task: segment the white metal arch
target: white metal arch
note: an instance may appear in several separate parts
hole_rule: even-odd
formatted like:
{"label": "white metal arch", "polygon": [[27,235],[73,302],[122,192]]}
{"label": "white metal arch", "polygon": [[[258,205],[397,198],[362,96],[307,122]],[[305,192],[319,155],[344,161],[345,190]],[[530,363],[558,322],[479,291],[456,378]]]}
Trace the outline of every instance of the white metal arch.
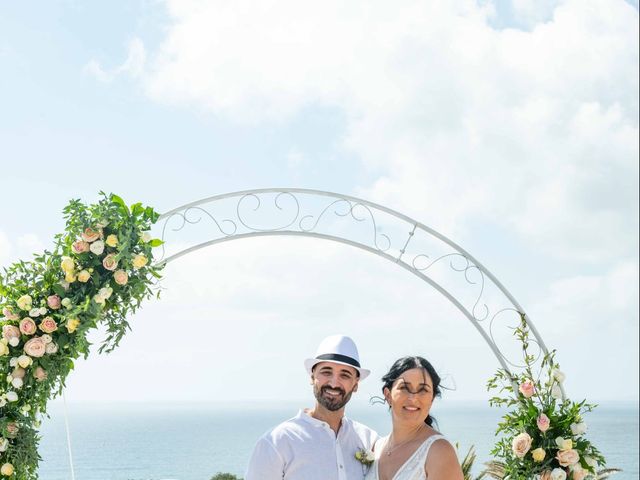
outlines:
{"label": "white metal arch", "polygon": [[[516,299],[492,273],[459,245],[435,230],[409,217],[387,207],[351,196],[317,190],[293,188],[269,188],[242,191],[213,196],[180,206],[161,215],[155,228],[161,228],[160,236],[164,242],[162,255],[156,263],[165,264],[204,247],[237,239],[264,236],[301,236],[329,240],[356,247],[391,261],[417,276],[443,295],[469,320],[492,350],[502,368],[509,372],[522,365],[500,348],[493,327],[506,316],[519,322],[522,314],[535,338],[532,342],[540,348],[538,358],[549,352],[537,329]],[[189,245],[181,250],[172,249],[173,242]],[[176,241],[174,234],[182,235]]]}

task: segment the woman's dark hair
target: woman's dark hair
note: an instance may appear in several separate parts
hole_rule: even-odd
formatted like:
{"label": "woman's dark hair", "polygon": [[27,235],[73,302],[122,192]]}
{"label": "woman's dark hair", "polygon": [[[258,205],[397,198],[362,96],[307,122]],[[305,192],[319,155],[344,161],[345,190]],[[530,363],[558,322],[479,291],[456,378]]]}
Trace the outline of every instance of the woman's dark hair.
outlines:
{"label": "woman's dark hair", "polygon": [[[394,382],[406,371],[416,368],[424,369],[430,377],[433,383],[433,398],[442,396],[440,387],[441,379],[430,362],[422,357],[416,356],[408,356],[399,359],[395,362],[387,373],[382,377],[383,385],[382,392],[386,388],[391,390]],[[435,420],[431,415],[428,415],[425,420],[426,425],[432,426]]]}

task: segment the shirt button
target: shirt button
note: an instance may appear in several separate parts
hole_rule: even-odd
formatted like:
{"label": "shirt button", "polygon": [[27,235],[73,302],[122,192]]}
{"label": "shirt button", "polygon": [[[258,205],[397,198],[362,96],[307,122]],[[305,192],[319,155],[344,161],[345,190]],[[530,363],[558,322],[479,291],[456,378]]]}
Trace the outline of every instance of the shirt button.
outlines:
{"label": "shirt button", "polygon": [[339,465],[340,469],[344,468],[343,467],[343,465]]}

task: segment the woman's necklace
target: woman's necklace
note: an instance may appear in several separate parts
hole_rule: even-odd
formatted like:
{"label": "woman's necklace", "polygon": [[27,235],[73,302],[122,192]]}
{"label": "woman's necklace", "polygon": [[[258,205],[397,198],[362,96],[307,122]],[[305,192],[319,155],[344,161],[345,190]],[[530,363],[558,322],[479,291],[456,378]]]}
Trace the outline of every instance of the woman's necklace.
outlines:
{"label": "woman's necklace", "polygon": [[[395,445],[391,448],[387,448],[387,450],[386,455],[389,456],[396,450],[401,447],[407,444],[416,439],[418,435],[422,429],[424,425],[425,424],[421,424],[416,430],[414,434],[408,439],[403,442],[400,443]],[[390,439],[390,440],[393,435],[393,433],[392,432]],[[390,444],[392,442],[391,441],[388,443]]]}

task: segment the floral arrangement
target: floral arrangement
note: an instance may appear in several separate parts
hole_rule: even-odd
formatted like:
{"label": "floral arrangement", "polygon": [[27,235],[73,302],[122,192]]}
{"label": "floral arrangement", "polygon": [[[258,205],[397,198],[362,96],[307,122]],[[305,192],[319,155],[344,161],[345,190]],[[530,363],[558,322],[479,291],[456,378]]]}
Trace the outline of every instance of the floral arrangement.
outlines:
{"label": "floral arrangement", "polygon": [[357,450],[354,456],[359,462],[365,466],[370,466],[375,461],[375,457],[374,453],[370,450],[366,450],[363,448]]}
{"label": "floral arrangement", "polygon": [[487,383],[488,390],[497,390],[505,396],[496,396],[490,399],[490,405],[512,408],[498,425],[496,434],[503,434],[491,453],[496,458],[500,459],[503,478],[514,480],[574,480],[593,479],[597,477],[596,467],[605,465],[605,459],[586,437],[587,426],[582,415],[596,407],[583,401],[576,403],[564,398],[562,386],[565,377],[554,360],[555,350],[543,357],[539,377],[534,376],[533,365],[537,359],[529,353],[529,329],[523,314],[521,324],[514,332],[523,345],[525,367],[522,374],[516,375],[500,369]]}
{"label": "floral arrangement", "polygon": [[46,413],[47,401],[62,392],[66,378],[80,354],[87,358],[90,346],[86,333],[100,324],[106,326],[107,336],[100,350],[109,352],[117,346],[129,327],[127,317],[138,309],[144,299],[153,295],[154,278],[160,278],[160,267],[152,265],[152,248],[161,244],[160,240],[152,239],[148,231],[160,216],[150,207],[144,207],[139,203],[128,207],[119,196],[101,193],[102,198],[96,205],[86,205],[73,199],[64,210],[66,225],[65,233],[56,236],[53,252],[46,251],[29,262],[20,261],[5,269],[0,278],[0,324],[2,336],[0,340],[0,477],[11,477],[21,480],[37,479],[39,417]]}

